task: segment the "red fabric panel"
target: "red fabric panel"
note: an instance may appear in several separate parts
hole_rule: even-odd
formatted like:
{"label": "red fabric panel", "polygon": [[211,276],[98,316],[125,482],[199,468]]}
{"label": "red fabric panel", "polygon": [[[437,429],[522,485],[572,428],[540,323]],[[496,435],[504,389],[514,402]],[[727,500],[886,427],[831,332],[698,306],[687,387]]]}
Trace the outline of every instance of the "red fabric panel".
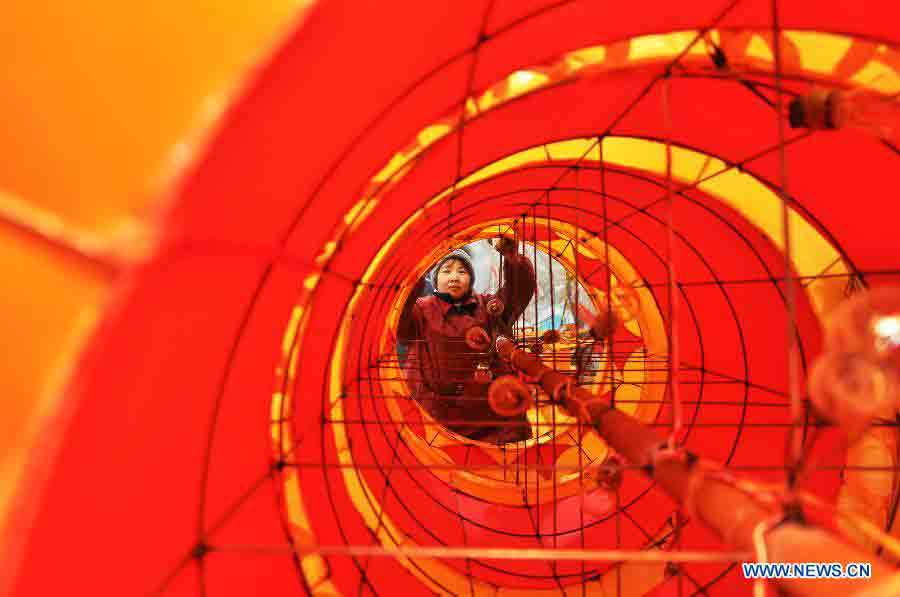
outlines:
{"label": "red fabric panel", "polygon": [[845,2],[838,0],[826,0],[815,5],[814,9],[800,3],[785,2],[779,3],[780,15],[783,28],[808,29],[822,31],[841,32],[866,38],[896,43],[900,40],[900,26],[896,18],[896,4],[891,0],[874,0],[863,3]]}
{"label": "red fabric panel", "polygon": [[[270,466],[268,408],[283,329],[306,269],[295,267],[312,259],[373,174],[424,126],[451,110],[468,87],[473,47],[486,14],[488,39],[480,46],[472,89],[480,90],[515,70],[553,60],[564,51],[644,34],[703,27],[728,3],[696,0],[638,11],[626,3],[503,1],[451,4],[412,2],[387,7],[377,3],[322,2],[254,80],[180,190],[168,231],[171,242],[197,241],[136,274],[134,287],[95,343],[95,355],[79,373],[80,409],[65,437],[29,546],[16,594],[90,593],[115,594],[151,593],[181,563],[203,529],[225,518],[211,538],[222,543],[284,544],[276,481],[265,481],[242,502],[241,498]],[[461,175],[537,143],[603,132],[661,70],[657,66],[571,83],[521,98],[466,124],[459,163],[459,135],[450,135],[434,145],[340,250],[332,266],[316,290],[293,402],[301,462],[335,462],[330,428],[323,428],[323,391],[337,327],[356,280],[388,237],[414,210]],[[700,425],[690,431],[687,445],[703,455],[726,459],[737,440],[734,465],[782,465],[787,429],[757,425],[788,420],[784,407],[717,405],[714,401],[776,402],[785,385],[783,301],[772,282],[735,285],[687,285],[681,315],[682,357],[708,369],[703,386],[685,384],[683,398],[705,404],[685,411]],[[897,154],[874,140],[848,132],[816,135],[788,147],[789,190],[861,268],[893,268],[897,207],[884,199]],[[454,508],[492,528],[528,535],[531,511],[493,510],[451,490],[427,471],[386,473],[361,471],[396,522],[418,540],[535,546],[534,537],[509,538],[467,522],[465,537]],[[773,111],[734,82],[674,78],[671,82],[671,135],[674,141],[733,161],[742,159],[778,142]],[[695,190],[676,202],[676,226],[689,244],[678,247],[678,276],[687,283],[714,281],[710,268],[722,279],[758,278],[781,269],[778,251],[735,213]],[[663,204],[630,216],[664,194],[660,178],[611,169],[605,181],[611,220],[629,217],[608,236],[651,284],[665,281]],[[563,168],[519,170],[464,191],[455,205],[462,224],[518,214],[562,175],[563,190],[550,194],[554,212],[572,220],[575,176]],[[209,595],[299,592],[298,570],[289,556],[214,552],[205,559],[201,576]],[[323,544],[372,544],[372,537],[346,494],[342,472],[302,468],[300,482],[316,535]],[[811,8],[803,3],[782,3],[782,27],[861,33],[871,39],[900,39],[888,0],[855,4],[830,0]],[[365,571],[377,589],[420,594],[423,586],[395,561],[329,557],[332,578],[347,593],[356,593]],[[667,136],[658,84],[616,126],[615,133],[654,138]],[[446,234],[437,218],[419,222],[390,258],[390,283],[406,272],[424,249]],[[393,462],[394,429],[356,426],[349,429],[354,457],[368,465]],[[234,342],[271,252],[304,207],[309,208],[289,239],[290,262],[275,268],[265,283],[225,377]],[[653,488],[628,510],[639,524],[654,532],[672,509],[666,498]],[[721,25],[765,27],[771,17],[767,0],[743,0]],[[579,201],[593,210],[581,224],[598,233],[600,176],[590,169],[579,174]],[[808,304],[800,301],[798,322],[807,359],[819,350],[819,329]],[[193,562],[173,578],[166,595],[197,594],[201,579]],[[357,324],[351,337],[351,371],[373,356],[371,339]],[[389,303],[381,293],[359,311],[373,331],[387,314]],[[774,185],[781,181],[775,152],[746,167]],[[551,580],[521,581],[476,564],[477,576],[527,586],[554,586]],[[348,401],[347,415],[387,415],[381,403]],[[832,497],[839,480],[837,472],[816,474],[809,484]],[[711,582],[725,567],[720,564],[687,568],[700,583]],[[610,544],[612,519],[587,531],[592,544]],[[497,568],[550,575],[548,565],[504,563]],[[639,495],[649,483],[633,474],[622,491],[625,499]],[[732,572],[713,592],[723,595],[745,587]],[[828,435],[815,448],[822,454],[842,453],[838,438]],[[626,518],[625,542],[636,547],[645,536]],[[200,256],[202,242],[228,243],[215,258]],[[781,470],[757,472],[757,478],[782,479]],[[664,286],[655,286],[658,306],[666,310]],[[207,449],[210,456],[206,494],[202,494]],[[402,444],[396,462],[413,462]],[[700,381],[699,372],[684,370],[685,381]],[[728,380],[746,378],[754,385],[749,390]],[[699,529],[690,540],[711,541]],[[659,422],[672,421],[668,408]]]}
{"label": "red fabric panel", "polygon": [[280,595],[303,594],[303,589],[297,568],[290,552],[274,553],[214,552],[206,556],[203,567],[203,580],[207,595]]}
{"label": "red fabric panel", "polygon": [[[84,394],[77,414],[62,443],[60,464],[49,482],[43,507],[31,536],[31,554],[22,571],[20,594],[52,594],[62,587],[79,592],[149,592],[155,589],[192,547],[197,535],[202,471],[214,401],[239,322],[261,269],[257,259],[214,261],[205,258],[173,255],[143,270],[116,321],[97,342],[102,348],[84,370]],[[102,566],[96,559],[103,553]]]}
{"label": "red fabric panel", "polygon": [[[226,388],[218,405],[214,428],[211,432],[211,449],[205,499],[204,526],[208,528],[220,520],[233,505],[269,471],[272,451],[272,438],[269,425],[272,393],[275,389],[275,371],[281,357],[282,339],[295,300],[298,294],[298,280],[304,277],[305,271],[277,265],[269,275],[250,314],[228,375]],[[272,514],[277,515],[272,503]]]}
{"label": "red fabric panel", "polygon": [[[788,192],[821,223],[843,249],[857,268],[864,271],[876,269],[895,269],[894,251],[886,250],[896,241],[895,223],[900,213],[897,203],[885,199],[886,183],[883,177],[894,168],[898,156],[893,150],[874,139],[856,131],[820,132],[789,147],[786,154],[789,177]],[[776,182],[780,180],[780,166],[777,154],[753,162],[748,168],[750,172]],[[876,213],[879,217],[866,217]]]}
{"label": "red fabric panel", "polygon": [[272,475],[246,489],[243,495],[237,496],[229,509],[209,529],[208,543],[214,547],[218,546],[231,547],[243,545],[276,546],[288,546],[288,541],[282,520],[283,518],[278,493],[279,479]]}
{"label": "red fabric panel", "polygon": [[160,594],[164,597],[196,597],[200,591],[200,581],[199,568],[197,560],[192,560],[186,564],[168,584]]}
{"label": "red fabric panel", "polygon": [[[692,148],[732,162],[743,160],[778,144],[777,123],[775,111],[746,88],[732,81],[698,78],[674,78],[669,81],[669,125],[666,125],[663,83],[659,82],[629,113],[612,132],[617,135],[643,137],[664,140],[669,137],[674,144]],[[789,138],[796,136],[797,132],[785,127]],[[707,174],[715,172],[712,168]]]}
{"label": "red fabric panel", "polygon": [[468,123],[466,128],[462,171],[467,174],[502,157],[541,143],[578,137],[587,137],[604,133],[626,109],[630,103],[662,70],[654,68],[645,70],[613,73],[606,77],[558,86],[514,100],[484,117]]}
{"label": "red fabric panel", "polygon": [[[324,186],[309,198],[302,220],[293,232],[286,251],[290,254],[317,254],[323,244],[328,240],[335,226],[356,202],[364,198],[370,180],[396,153],[407,149],[408,142],[415,139],[423,127],[440,119],[461,104],[472,61],[471,55],[465,55],[418,85],[412,92],[390,108],[389,112],[373,126],[359,131],[359,138],[349,155],[334,164],[336,169],[323,174]],[[310,138],[311,150],[317,146]],[[296,195],[295,200],[304,196]]]}

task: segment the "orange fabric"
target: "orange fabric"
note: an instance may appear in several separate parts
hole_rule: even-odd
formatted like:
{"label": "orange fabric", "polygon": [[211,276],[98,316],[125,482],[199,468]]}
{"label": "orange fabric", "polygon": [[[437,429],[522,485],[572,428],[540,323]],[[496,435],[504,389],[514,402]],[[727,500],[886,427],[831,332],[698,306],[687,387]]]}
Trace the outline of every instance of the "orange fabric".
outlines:
{"label": "orange fabric", "polygon": [[[285,513],[291,500],[303,499],[311,540],[325,545],[370,544],[375,540],[462,545],[474,534],[489,543],[531,548],[552,540],[642,549],[669,528],[674,506],[652,483],[627,470],[620,495],[628,517],[595,517],[583,531],[571,517],[555,516],[555,533],[536,534],[537,506],[479,508],[479,500],[452,490],[414,463],[366,371],[383,352],[382,323],[393,317],[420,255],[479,222],[502,220],[535,242],[546,241],[541,218],[560,217],[587,234],[602,235],[635,266],[661,313],[666,313],[666,178],[637,164],[574,169],[570,158],[514,168],[450,194],[427,212],[424,203],[473,172],[543,143],[607,134],[663,141],[704,153],[774,189],[783,186],[793,206],[870,285],[896,280],[898,204],[884,199],[895,184],[896,148],[860,133],[787,131],[787,182],[782,181],[771,69],[747,73],[759,93],[706,65],[672,73],[667,93],[661,84],[669,59],[631,59],[630,38],[675,31],[771,29],[770,2],[742,0],[723,16],[723,1],[691,0],[645,10],[632,4],[589,0],[367,3],[325,0],[262,66],[223,117],[206,150],[179,184],[167,190],[173,201],[162,225],[162,244],[149,262],[130,269],[64,397],[73,417],[64,429],[46,428],[59,442],[59,456],[44,472],[46,489],[22,488],[37,503],[12,594],[193,594],[201,582],[209,595],[288,594],[325,581],[344,594],[466,592],[467,583],[552,593],[583,580],[581,564],[444,562],[440,565],[336,556],[317,561],[225,551],[210,553],[200,567],[191,556],[198,544],[290,546],[298,531]],[[688,448],[735,467],[773,467],[753,473],[764,480],[783,479],[786,406],[784,256],[769,237],[701,186],[678,193],[673,213],[681,308],[682,392]],[[783,29],[835,32],[873,42],[872,56],[851,50],[834,65],[836,71],[861,72],[879,51],[895,52],[900,40],[892,1],[780,3]],[[523,94],[484,114],[464,102],[495,84],[576,50],[602,45],[614,69]],[[93,210],[59,207],[85,227],[100,227],[123,210],[114,196],[140,208],[159,151],[122,152],[121,160],[140,160],[139,182],[115,170]],[[366,202],[371,182],[413,138],[449,114],[471,114],[462,128],[428,130],[436,140],[410,164],[399,167],[377,203]],[[104,169],[102,151],[88,169],[48,160],[48,174],[29,179],[53,208],[52,171],[81,197],[96,187],[75,183]],[[692,590],[709,584],[711,594],[730,595],[747,587],[724,563],[687,565]],[[821,350],[819,318],[806,293],[799,293],[796,322],[803,365]],[[282,396],[297,445],[273,453],[272,416],[274,381],[290,378],[293,387]],[[842,481],[837,470],[811,473],[807,486],[832,502]],[[185,122],[135,118],[128,133],[156,140],[158,127],[179,128]],[[719,40],[728,48],[751,48],[761,61],[772,51],[764,35]],[[331,392],[344,381],[358,400],[346,400],[339,415],[366,425],[335,424]],[[707,531],[690,523],[682,532],[682,546],[720,548]],[[830,458],[844,451],[838,434],[824,430],[815,451]],[[785,80],[786,96],[808,89],[823,73]],[[194,63],[193,52],[172,46],[172,72]],[[38,111],[57,108],[50,86],[37,86]],[[547,462],[556,444],[519,455],[523,462]],[[283,346],[284,330],[297,313],[297,346]],[[18,128],[18,136],[49,151],[44,135]],[[346,379],[331,379],[333,355],[345,359]],[[602,291],[607,275],[601,269],[587,275],[587,285]],[[283,490],[285,459],[301,498]],[[350,454],[358,469],[323,468]],[[208,14],[177,24],[202,31]],[[673,418],[667,405],[656,423],[665,431]],[[654,38],[642,39],[641,57],[655,53]],[[609,571],[601,562],[587,567],[587,577]],[[64,127],[68,139],[83,128],[75,120]],[[110,124],[128,111],[120,106],[107,114]],[[838,277],[836,293],[858,282]],[[136,59],[126,67],[147,71]]]}

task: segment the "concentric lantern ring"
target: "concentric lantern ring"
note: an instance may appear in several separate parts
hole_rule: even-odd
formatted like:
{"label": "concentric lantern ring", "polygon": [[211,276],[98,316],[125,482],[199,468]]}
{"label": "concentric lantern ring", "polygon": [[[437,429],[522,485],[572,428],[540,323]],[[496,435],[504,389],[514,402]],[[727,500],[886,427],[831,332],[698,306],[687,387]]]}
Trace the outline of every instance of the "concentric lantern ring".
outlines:
{"label": "concentric lantern ring", "polygon": [[[366,497],[367,501],[371,500],[372,499],[371,492],[369,491],[365,491],[363,492]],[[393,282],[388,282],[387,286],[391,286]],[[350,465],[350,462],[346,463]],[[370,506],[372,505],[370,501]]]}
{"label": "concentric lantern ring", "polygon": [[[376,202],[369,201],[356,209],[350,218],[351,224],[348,222],[351,234],[365,220],[367,216],[373,212]],[[813,296],[813,304],[817,307],[816,311],[821,311],[823,304],[828,302],[825,298],[821,297]],[[327,261],[334,252],[337,246],[336,242],[331,249],[325,247],[321,254]],[[770,239],[777,244],[778,234],[770,234]],[[396,169],[389,178],[393,178],[393,174],[398,171]],[[396,180],[391,180],[392,183],[396,183]],[[839,257],[836,261],[841,261]],[[364,276],[363,280],[366,280],[366,276]],[[743,215],[748,216],[745,212]],[[460,185],[453,185],[457,187]]]}

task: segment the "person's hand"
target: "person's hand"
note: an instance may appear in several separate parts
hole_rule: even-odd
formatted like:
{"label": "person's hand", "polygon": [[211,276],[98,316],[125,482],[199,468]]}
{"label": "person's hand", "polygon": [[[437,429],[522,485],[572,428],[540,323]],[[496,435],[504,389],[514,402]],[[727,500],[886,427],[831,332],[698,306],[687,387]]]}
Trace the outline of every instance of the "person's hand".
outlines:
{"label": "person's hand", "polygon": [[467,345],[473,350],[481,352],[485,352],[490,348],[491,342],[491,337],[481,326],[472,326],[465,332],[465,340]]}
{"label": "person's hand", "polygon": [[505,256],[516,253],[516,240],[507,236],[503,236],[498,239],[493,239],[491,243],[494,249]]}

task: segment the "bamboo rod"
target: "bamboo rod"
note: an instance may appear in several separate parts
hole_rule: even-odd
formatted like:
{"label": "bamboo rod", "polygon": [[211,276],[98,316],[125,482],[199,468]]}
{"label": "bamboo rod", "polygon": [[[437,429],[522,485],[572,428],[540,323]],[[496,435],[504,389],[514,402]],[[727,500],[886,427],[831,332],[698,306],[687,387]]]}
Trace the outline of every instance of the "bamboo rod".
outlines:
{"label": "bamboo rod", "polygon": [[[517,369],[536,380],[546,392],[584,422],[592,425],[604,440],[624,458],[641,469],[654,480],[691,515],[706,524],[726,543],[738,550],[759,553],[759,531],[784,517],[783,505],[729,481],[734,478],[717,463],[697,457],[687,452],[670,452],[664,439],[638,420],[611,407],[609,403],[574,385],[574,379],[545,366],[532,355],[516,348],[511,340],[501,336],[496,339],[497,352]],[[794,596],[845,596],[866,588],[872,583],[886,579],[896,570],[872,554],[850,545],[824,531],[789,518],[765,533],[763,540],[768,562],[818,562],[835,563],[872,562],[872,576],[869,582],[852,579],[772,579],[774,584]]]}
{"label": "bamboo rod", "polygon": [[657,550],[601,550],[554,548],[512,548],[425,546],[387,547],[367,545],[315,545],[305,546],[283,545],[222,544],[209,546],[209,551],[230,552],[279,553],[316,554],[327,556],[386,557],[498,560],[577,561],[609,561],[702,563],[721,562],[739,562],[753,557],[752,552],[690,551],[673,552]]}

